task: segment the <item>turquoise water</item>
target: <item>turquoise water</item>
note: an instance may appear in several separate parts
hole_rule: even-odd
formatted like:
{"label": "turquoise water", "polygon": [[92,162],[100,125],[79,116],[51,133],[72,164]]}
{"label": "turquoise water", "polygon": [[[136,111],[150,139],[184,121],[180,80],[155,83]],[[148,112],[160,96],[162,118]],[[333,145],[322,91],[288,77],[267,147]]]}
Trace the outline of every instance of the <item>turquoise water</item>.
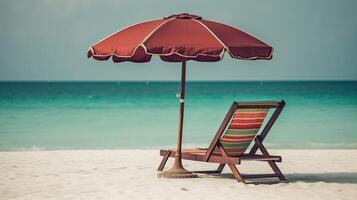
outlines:
{"label": "turquoise water", "polygon": [[[167,147],[172,147],[176,144],[178,112],[179,104],[176,95],[180,87],[179,82],[26,82],[1,82],[0,87],[0,150],[56,149],[145,149]],[[207,146],[211,140],[232,102],[236,100],[240,101],[255,100],[285,100],[287,104],[285,109],[265,141],[267,146],[274,148],[334,148],[357,149],[357,82],[189,82],[187,85],[183,146]]]}

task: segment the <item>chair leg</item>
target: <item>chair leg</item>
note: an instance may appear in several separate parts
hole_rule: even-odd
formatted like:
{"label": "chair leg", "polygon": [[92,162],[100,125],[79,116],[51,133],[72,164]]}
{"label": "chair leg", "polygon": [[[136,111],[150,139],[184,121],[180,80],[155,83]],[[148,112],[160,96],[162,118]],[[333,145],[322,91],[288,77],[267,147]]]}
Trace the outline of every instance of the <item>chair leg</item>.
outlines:
{"label": "chair leg", "polygon": [[[268,163],[274,172],[275,174],[279,176],[279,180],[281,181],[285,181],[285,182],[287,181],[285,177],[280,170],[274,161],[268,161]],[[260,151],[261,151],[263,155],[269,156],[269,154],[268,152],[262,143],[262,138],[261,140],[260,136],[257,136],[255,139],[255,144]]]}
{"label": "chair leg", "polygon": [[[234,164],[228,164],[228,165],[234,176],[238,182],[241,182],[245,183],[244,178],[243,178]],[[221,151],[222,155],[226,160],[227,161],[229,156],[228,155],[223,146],[219,141],[217,144],[220,151]],[[219,169],[221,168],[222,164],[220,164]],[[224,163],[222,168],[223,170],[224,165]]]}
{"label": "chair leg", "polygon": [[169,157],[170,157],[171,151],[170,151],[165,155],[164,155],[162,160],[157,170],[160,171],[162,171]]}
{"label": "chair leg", "polygon": [[275,173],[275,174],[279,176],[280,177],[278,177],[280,181],[284,181],[285,182],[287,181],[285,177],[278,167],[274,161],[268,161],[268,163],[272,169]]}
{"label": "chair leg", "polygon": [[238,182],[242,182],[245,183],[244,179],[234,164],[228,164],[228,165],[234,176]]}
{"label": "chair leg", "polygon": [[225,166],[225,164],[220,164],[217,169],[217,173],[221,173],[223,169]]}

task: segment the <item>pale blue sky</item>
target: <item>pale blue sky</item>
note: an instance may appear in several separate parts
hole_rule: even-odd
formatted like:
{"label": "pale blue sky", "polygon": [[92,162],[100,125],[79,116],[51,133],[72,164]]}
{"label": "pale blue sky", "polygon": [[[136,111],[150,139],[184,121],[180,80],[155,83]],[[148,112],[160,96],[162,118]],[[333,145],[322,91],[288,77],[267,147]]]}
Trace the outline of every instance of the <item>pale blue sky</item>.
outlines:
{"label": "pale blue sky", "polygon": [[229,24],[250,33],[274,47],[274,58],[270,61],[245,61],[232,59],[227,54],[222,62],[210,63],[188,62],[188,80],[357,80],[357,0],[271,0],[267,1],[259,0],[240,0],[214,1],[198,0],[194,1],[148,0],[40,0],[0,0],[0,80],[179,80],[180,64],[162,62],[159,58],[153,57],[152,61],[146,64],[101,62],[86,58],[86,52],[89,46],[109,34],[131,24],[145,20],[159,18],[176,13],[186,12],[199,15],[205,18]]}

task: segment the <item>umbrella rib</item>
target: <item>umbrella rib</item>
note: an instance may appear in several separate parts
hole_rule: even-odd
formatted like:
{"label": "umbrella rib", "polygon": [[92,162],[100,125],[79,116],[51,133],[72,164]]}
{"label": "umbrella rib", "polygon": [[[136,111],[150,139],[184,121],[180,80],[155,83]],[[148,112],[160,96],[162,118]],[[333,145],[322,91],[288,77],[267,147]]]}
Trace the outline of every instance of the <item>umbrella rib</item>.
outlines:
{"label": "umbrella rib", "polygon": [[263,59],[271,59],[273,51],[273,49],[272,47],[272,51],[271,51],[269,56],[267,57],[261,57],[257,56],[246,58],[242,57],[238,55],[234,55],[224,43],[219,39],[217,35],[212,32],[214,31],[212,31],[204,24],[198,20],[194,19],[193,20],[197,22],[207,29],[216,39],[220,42],[233,58],[236,58],[244,60],[248,60]]}
{"label": "umbrella rib", "polygon": [[153,20],[149,20],[141,22],[136,23],[125,27],[120,29],[117,31],[107,36],[96,43],[92,45],[91,44],[90,50],[91,48],[92,47],[96,45],[110,37],[126,29],[134,26],[137,25],[147,22],[155,21],[156,20],[161,20],[159,19],[155,19]]}
{"label": "umbrella rib", "polygon": [[[195,21],[201,25],[210,33],[212,34],[210,35],[213,35],[218,42],[221,43],[221,44],[224,48],[225,49],[230,53],[230,55],[234,56],[230,51],[228,47],[221,41],[215,33],[212,32],[214,31],[212,31],[204,24],[198,20],[194,19],[192,20]],[[222,54],[221,57],[223,57],[224,51],[224,49],[221,54]]]}
{"label": "umbrella rib", "polygon": [[[114,56],[112,55],[119,57],[132,57],[135,53],[139,46],[143,47],[146,53],[147,53],[147,49],[145,45],[143,43],[157,30],[166,23],[174,19],[173,17],[172,19],[166,20],[159,25],[144,38],[142,42],[137,45],[132,54],[133,55],[127,56],[120,56],[112,53],[109,55],[98,55],[94,54],[93,46],[94,46],[105,40],[110,37],[122,31],[123,30],[139,24],[152,21],[153,20],[149,20],[147,21],[141,22],[128,26],[117,31],[104,38],[98,42],[92,45],[91,46],[91,47],[87,50],[91,52],[93,56],[99,57]],[[159,20],[161,19],[157,19],[155,20]]]}
{"label": "umbrella rib", "polygon": [[[149,37],[153,34],[161,27],[168,22],[177,18],[171,18],[171,19],[164,22],[157,27],[150,33],[144,38],[143,42],[139,44],[133,52],[133,55],[139,46],[143,47],[146,53],[146,54],[164,56],[168,56],[174,54],[178,55],[182,57],[189,58],[195,58],[199,56],[200,55],[214,57],[218,57],[213,55],[207,54],[202,54],[200,53],[194,56],[189,56],[181,54],[177,52],[173,52],[166,54],[157,54],[149,52],[148,52],[147,48],[144,43]],[[219,57],[222,59],[224,54],[225,49],[229,50],[223,42],[212,32],[204,25],[195,19],[193,19],[193,20],[198,22],[204,26],[223,46],[224,48]]]}
{"label": "umbrella rib", "polygon": [[158,29],[162,27],[162,26],[170,21],[171,21],[176,18],[172,18],[168,20],[166,20],[151,31],[143,40],[138,46],[144,45],[144,41],[145,43],[149,38],[149,37],[155,33]]}

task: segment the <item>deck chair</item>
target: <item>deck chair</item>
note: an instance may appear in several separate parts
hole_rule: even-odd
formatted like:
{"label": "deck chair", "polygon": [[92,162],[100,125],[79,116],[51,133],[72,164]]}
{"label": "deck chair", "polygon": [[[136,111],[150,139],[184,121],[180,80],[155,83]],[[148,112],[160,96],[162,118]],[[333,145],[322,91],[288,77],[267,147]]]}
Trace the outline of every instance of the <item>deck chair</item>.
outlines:
{"label": "deck chair", "polygon": [[[262,143],[283,109],[285,105],[284,101],[279,102],[273,101],[266,101],[264,102],[234,102],[230,108],[216,134],[208,148],[182,149],[182,159],[214,163],[219,163],[217,170],[209,171],[195,171],[198,173],[221,173],[225,165],[228,165],[233,175],[238,182],[249,183],[273,183],[286,182],[286,179],[276,164],[276,162],[282,162],[281,156],[270,155]],[[268,163],[274,173],[268,174],[241,174],[237,168],[241,161],[264,161]],[[169,157],[175,157],[177,151],[173,150],[160,150],[160,154],[163,158],[157,170],[162,171]],[[270,109],[273,109],[274,111],[264,127],[261,127]],[[246,153],[251,145],[250,151]],[[261,153],[257,153],[258,148]],[[253,144],[250,143],[254,140]]]}

